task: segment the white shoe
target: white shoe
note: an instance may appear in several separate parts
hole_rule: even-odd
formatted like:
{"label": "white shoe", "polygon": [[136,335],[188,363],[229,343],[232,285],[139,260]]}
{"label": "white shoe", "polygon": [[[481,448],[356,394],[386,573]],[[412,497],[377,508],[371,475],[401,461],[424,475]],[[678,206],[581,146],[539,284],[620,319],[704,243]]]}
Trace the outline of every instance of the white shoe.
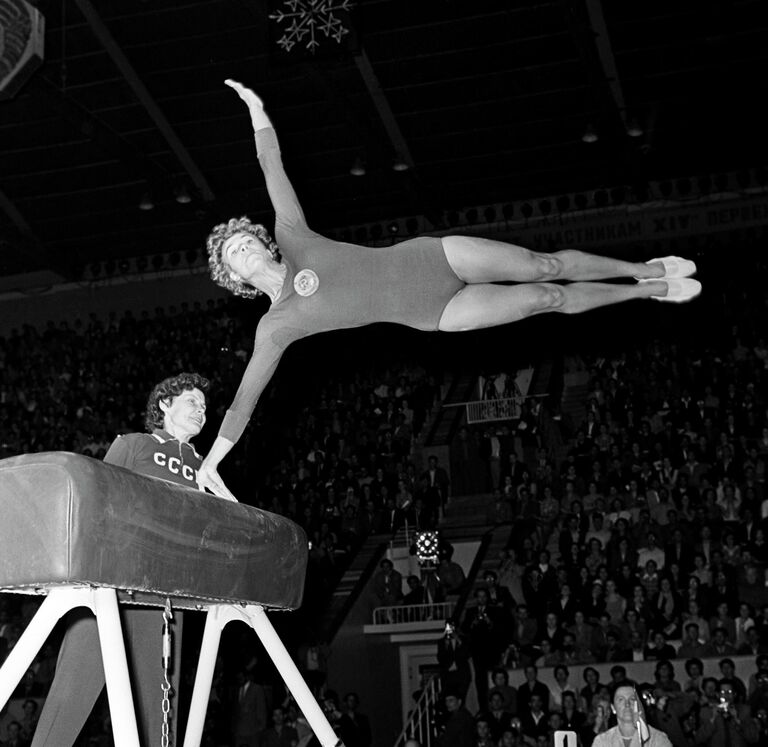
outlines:
{"label": "white shoe", "polygon": [[693,275],[697,272],[696,264],[690,260],[675,256],[668,256],[666,257],[652,259],[646,262],[646,264],[661,263],[665,271],[664,278],[685,278]]}
{"label": "white shoe", "polygon": [[689,301],[698,296],[702,290],[702,286],[699,281],[689,278],[654,278],[652,279],[640,279],[638,283],[644,283],[657,281],[661,281],[667,283],[667,294],[663,296],[651,296],[653,299],[664,302],[681,303]]}

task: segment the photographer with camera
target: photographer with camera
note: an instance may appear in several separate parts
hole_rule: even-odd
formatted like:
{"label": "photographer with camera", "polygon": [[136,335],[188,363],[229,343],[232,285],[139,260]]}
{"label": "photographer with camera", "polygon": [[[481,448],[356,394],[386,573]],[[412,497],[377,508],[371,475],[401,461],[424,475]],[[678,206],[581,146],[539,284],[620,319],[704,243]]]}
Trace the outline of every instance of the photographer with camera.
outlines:
{"label": "photographer with camera", "polygon": [[437,658],[440,669],[440,675],[443,689],[455,691],[464,701],[472,678],[472,671],[469,663],[470,657],[470,650],[456,626],[454,620],[446,620],[443,637],[438,641],[437,649]]}
{"label": "photographer with camera", "polygon": [[700,725],[696,733],[697,743],[706,743],[712,747],[742,747],[746,745],[757,744],[759,737],[759,728],[757,722],[751,717],[749,707],[741,703],[733,685],[728,682],[721,682],[718,693],[718,703],[704,706],[700,712]]}

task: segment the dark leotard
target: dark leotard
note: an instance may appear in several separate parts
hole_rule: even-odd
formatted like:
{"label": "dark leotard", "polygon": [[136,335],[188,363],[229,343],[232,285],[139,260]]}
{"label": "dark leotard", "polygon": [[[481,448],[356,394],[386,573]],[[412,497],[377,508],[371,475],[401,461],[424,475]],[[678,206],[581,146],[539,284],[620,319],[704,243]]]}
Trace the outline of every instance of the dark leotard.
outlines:
{"label": "dark leotard", "polygon": [[[441,240],[434,237],[420,237],[385,248],[374,248],[333,241],[314,232],[307,225],[301,208],[283,167],[274,129],[257,130],[256,141],[258,154],[276,216],[275,237],[287,269],[280,296],[258,323],[253,353],[231,407],[224,418],[219,435],[235,443],[239,439],[255,407],[258,398],[273,374],[286,347],[294,341],[316,333],[382,322],[398,323],[422,330],[436,330],[446,305],[465,284],[454,273],[446,259]],[[317,290],[310,296],[298,295],[293,280],[304,268],[313,271],[317,277]]]}

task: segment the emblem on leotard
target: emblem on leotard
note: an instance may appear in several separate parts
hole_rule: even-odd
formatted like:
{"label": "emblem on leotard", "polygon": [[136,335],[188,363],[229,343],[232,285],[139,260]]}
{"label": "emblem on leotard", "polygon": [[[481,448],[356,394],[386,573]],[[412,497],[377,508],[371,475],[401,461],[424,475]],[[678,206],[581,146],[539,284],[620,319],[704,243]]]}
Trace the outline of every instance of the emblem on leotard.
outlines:
{"label": "emblem on leotard", "polygon": [[303,269],[294,277],[294,288],[299,295],[306,297],[315,293],[319,286],[319,280],[317,274],[313,271],[309,269]]}

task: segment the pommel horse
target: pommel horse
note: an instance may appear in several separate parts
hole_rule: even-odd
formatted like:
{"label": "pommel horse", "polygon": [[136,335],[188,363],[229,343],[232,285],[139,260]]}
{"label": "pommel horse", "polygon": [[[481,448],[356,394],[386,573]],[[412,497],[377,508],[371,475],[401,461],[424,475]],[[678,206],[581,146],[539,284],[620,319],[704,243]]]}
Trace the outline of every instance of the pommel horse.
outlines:
{"label": "pommel horse", "polygon": [[267,617],[265,610],[293,610],[301,603],[308,552],[304,531],[288,519],[242,504],[227,502],[202,492],[147,477],[84,456],[63,452],[46,452],[0,460],[0,591],[45,595],[45,600],[0,669],[0,708],[4,706],[59,619],[69,610],[84,605],[96,615],[116,747],[139,747],[135,712],[117,603],[164,606],[169,598],[173,607],[206,611],[207,616],[183,747],[199,746],[221,633],[228,622],[239,620],[253,627],[323,747],[336,747],[341,744]]}

